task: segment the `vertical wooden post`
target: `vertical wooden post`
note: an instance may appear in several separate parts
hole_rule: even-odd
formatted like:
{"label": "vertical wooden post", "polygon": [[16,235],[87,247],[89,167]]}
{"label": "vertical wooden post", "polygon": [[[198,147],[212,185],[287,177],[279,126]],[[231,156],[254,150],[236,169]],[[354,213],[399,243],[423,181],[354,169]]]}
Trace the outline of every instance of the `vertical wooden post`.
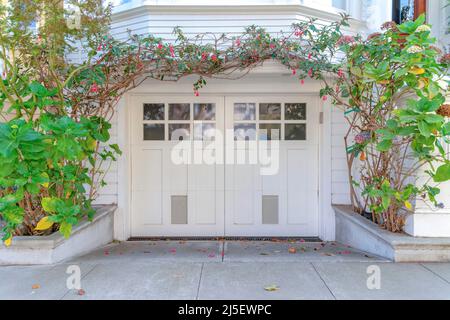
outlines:
{"label": "vertical wooden post", "polygon": [[414,5],[414,19],[417,19],[421,14],[426,13],[427,1],[428,0],[415,0]]}

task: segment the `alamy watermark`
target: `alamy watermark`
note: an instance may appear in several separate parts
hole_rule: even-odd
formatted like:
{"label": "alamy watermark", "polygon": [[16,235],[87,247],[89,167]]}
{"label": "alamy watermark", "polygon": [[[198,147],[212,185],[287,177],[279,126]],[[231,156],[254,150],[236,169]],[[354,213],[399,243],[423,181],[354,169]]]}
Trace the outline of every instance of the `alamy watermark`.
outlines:
{"label": "alamy watermark", "polygon": [[370,265],[369,267],[368,265],[366,272],[368,275],[368,277],[366,281],[366,285],[369,290],[380,290],[381,288],[381,270],[379,266],[377,265]]}
{"label": "alamy watermark", "polygon": [[[278,174],[280,165],[280,143],[279,139],[273,140],[258,140],[254,139],[240,140],[235,139],[236,136],[234,130],[225,130],[225,138],[221,130],[210,129],[202,135],[204,140],[182,140],[186,135],[185,129],[176,129],[171,135],[171,141],[178,141],[171,151],[171,162],[177,165],[190,164],[201,165],[243,165],[247,164],[252,165],[259,165],[261,175],[274,175]],[[246,132],[248,136],[255,137],[255,134]],[[277,136],[273,132],[272,137]],[[279,130],[272,130],[277,132]]]}
{"label": "alamy watermark", "polygon": [[66,285],[67,289],[72,290],[80,290],[81,288],[81,270],[79,266],[77,265],[69,265],[66,270],[66,274],[70,274],[69,275],[66,280]]}

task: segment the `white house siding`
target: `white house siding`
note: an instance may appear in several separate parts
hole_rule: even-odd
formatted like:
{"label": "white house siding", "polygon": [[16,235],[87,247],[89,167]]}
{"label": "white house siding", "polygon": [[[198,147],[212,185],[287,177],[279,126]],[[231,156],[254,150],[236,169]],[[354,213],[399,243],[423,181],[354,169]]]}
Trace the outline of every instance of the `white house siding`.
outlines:
{"label": "white house siding", "polygon": [[[289,31],[292,23],[307,19],[312,16],[319,18],[318,25],[328,24],[330,20],[337,19],[337,14],[296,5],[279,5],[275,6],[200,6],[196,7],[188,6],[149,6],[127,10],[115,13],[111,29],[111,34],[118,39],[126,40],[130,29],[132,34],[146,34],[150,33],[162,38],[166,41],[174,41],[173,28],[179,26],[189,37],[200,33],[211,32],[219,35],[223,33],[239,35],[247,26],[254,25],[261,26],[274,35],[282,31]],[[348,182],[343,137],[346,127],[342,112],[334,108],[331,116],[332,170],[332,203],[337,204],[349,204]],[[108,186],[102,189],[96,202],[101,204],[118,203],[118,174],[117,167],[115,163],[106,178]],[[352,24],[352,28],[345,31],[350,34],[369,32],[364,22],[354,20]],[[117,137],[117,117],[113,122],[113,142]],[[352,3],[352,10],[360,10],[361,6],[357,3]],[[369,0],[370,4],[379,0]],[[374,12],[366,14],[366,17],[373,14]],[[378,20],[381,14],[377,13]]]}

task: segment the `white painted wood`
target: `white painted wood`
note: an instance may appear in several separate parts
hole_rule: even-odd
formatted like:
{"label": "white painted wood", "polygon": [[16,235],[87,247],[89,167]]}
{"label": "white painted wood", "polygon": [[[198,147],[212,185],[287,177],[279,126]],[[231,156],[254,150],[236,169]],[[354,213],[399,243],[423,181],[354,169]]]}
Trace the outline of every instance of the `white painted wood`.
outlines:
{"label": "white painted wood", "polygon": [[[152,95],[167,97],[182,97],[186,95],[193,98],[192,83],[195,77],[183,79],[176,83],[151,80],[146,82],[136,89],[123,100],[123,106],[119,107],[118,120],[119,144],[124,152],[123,156],[118,159],[118,195],[101,195],[98,200],[99,203],[119,203],[115,223],[115,239],[126,240],[131,236],[131,186],[131,145],[132,125],[131,112],[133,108],[131,101],[137,97]],[[277,75],[276,71],[281,70],[270,66],[271,73],[266,73],[263,66],[261,73],[253,73],[242,79],[233,81],[223,80],[209,80],[207,86],[201,90],[201,97],[214,97],[228,95],[232,96],[249,94],[258,96],[268,92],[278,95],[285,96],[294,93],[303,97],[317,97],[317,93],[320,88],[319,82],[308,81],[301,87],[295,77]],[[341,161],[339,167],[334,164],[335,160],[331,161],[331,148],[332,142],[331,125],[331,117],[334,113],[333,106],[327,104],[323,105],[324,116],[324,123],[321,130],[320,161],[321,170],[319,175],[321,183],[321,195],[319,218],[319,235],[322,240],[334,240],[334,213],[331,209],[331,203],[348,203],[348,194],[331,194],[331,184],[335,180],[330,172],[346,170],[345,161]]]}
{"label": "white painted wood", "polygon": [[[223,97],[203,97],[195,98],[191,95],[178,97],[147,95],[133,96],[130,107],[132,116],[131,127],[131,152],[132,162],[131,169],[132,173],[131,194],[131,236],[218,236],[223,235],[223,167],[219,164],[211,165],[190,163],[186,164],[177,164],[172,158],[172,150],[180,141],[167,141],[168,133],[168,124],[177,122],[168,120],[168,103],[191,103],[191,116],[193,103],[214,103],[216,107],[216,124],[219,130],[223,130],[223,126],[219,120],[223,119]],[[165,103],[165,127],[166,141],[144,141],[143,136],[143,103]],[[188,224],[171,224],[171,196],[187,196],[188,206]],[[191,149],[195,147],[195,142],[185,141]],[[215,144],[221,141],[216,141],[209,144]],[[191,136],[193,131],[191,124]]]}
{"label": "white painted wood", "polygon": [[[280,96],[268,94],[261,94],[257,96],[250,95],[226,96],[226,130],[232,130],[235,124],[233,113],[234,103],[255,103],[255,104],[271,102],[282,103],[307,103],[307,141],[280,141],[279,150],[279,169],[276,175],[262,175],[260,170],[262,166],[258,163],[254,164],[227,164],[225,170],[225,236],[318,236],[318,183],[319,179],[318,170],[318,127],[319,113],[317,99],[309,96],[295,95],[288,95]],[[262,199],[264,195],[271,196],[278,196],[279,212],[278,224],[262,224]],[[248,151],[256,142],[243,142],[233,148],[235,154],[241,150]],[[282,112],[282,119],[279,123],[286,123]],[[284,136],[283,128],[280,136]],[[277,123],[277,121],[268,121],[272,123]]]}

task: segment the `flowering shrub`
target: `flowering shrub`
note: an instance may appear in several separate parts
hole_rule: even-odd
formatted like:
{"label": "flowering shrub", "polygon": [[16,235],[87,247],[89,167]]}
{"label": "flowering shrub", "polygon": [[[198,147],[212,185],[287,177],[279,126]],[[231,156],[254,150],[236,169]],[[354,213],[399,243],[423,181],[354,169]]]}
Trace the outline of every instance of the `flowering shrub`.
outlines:
{"label": "flowering shrub", "polygon": [[[450,162],[443,143],[450,143],[450,128],[448,107],[444,104],[448,86],[445,77],[448,73],[449,62],[445,56],[439,59],[440,50],[433,46],[434,40],[430,35],[431,28],[424,23],[423,15],[416,22],[410,21],[398,26],[394,23],[388,23],[383,26],[386,31],[369,36],[366,40],[338,42],[346,57],[342,64],[343,73],[337,74],[337,83],[332,86],[328,84],[324,91],[333,96],[336,104],[342,106],[350,126],[346,139],[350,176],[352,183],[352,200],[356,210],[360,212],[368,211],[373,214],[373,219],[392,231],[402,231],[405,216],[400,209],[413,210],[412,201],[419,197],[423,199],[428,198],[437,207],[443,206],[435,200],[440,191],[437,184],[450,179]],[[422,167],[430,178],[426,183],[420,183],[416,180],[418,172]],[[360,178],[356,182],[352,172],[358,168]],[[352,142],[351,135],[356,135]]]}
{"label": "flowering shrub", "polygon": [[[91,205],[99,187],[104,186],[102,164],[116,158],[120,151],[115,144],[99,146],[109,140],[111,109],[108,104],[113,97],[111,92],[101,98],[97,96],[96,84],[104,81],[104,74],[95,71],[90,60],[79,66],[72,65],[60,58],[71,49],[70,42],[83,39],[88,48],[96,42],[96,38],[104,34],[109,14],[100,1],[69,1],[82,10],[83,27],[72,29],[67,26],[65,16],[68,12],[56,1],[34,1],[14,1],[7,7],[0,6],[0,61],[3,65],[2,78],[0,82],[0,113],[2,120],[0,128],[0,215],[5,222],[3,240],[9,246],[13,235],[39,235],[58,230],[66,237],[70,235],[72,227],[85,217],[92,218],[95,213]],[[45,22],[37,31],[34,27],[45,15]]]}

